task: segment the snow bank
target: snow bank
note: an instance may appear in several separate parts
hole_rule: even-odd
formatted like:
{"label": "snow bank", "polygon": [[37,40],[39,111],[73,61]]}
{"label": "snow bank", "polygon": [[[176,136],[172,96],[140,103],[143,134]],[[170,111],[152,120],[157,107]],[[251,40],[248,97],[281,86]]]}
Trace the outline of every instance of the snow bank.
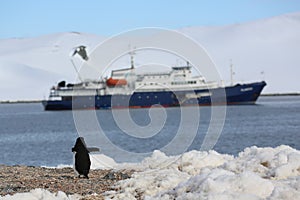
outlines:
{"label": "snow bank", "polygon": [[19,200],[17,199],[24,200],[75,200],[80,199],[81,196],[77,195],[67,195],[63,192],[60,191],[56,193],[52,193],[46,190],[42,189],[36,189],[26,193],[20,193],[10,196],[12,195],[7,195],[3,197],[0,197],[1,200]]}
{"label": "snow bank", "polygon": [[[181,156],[173,156],[169,157],[158,151],[155,151],[152,156],[138,164],[129,166],[138,170],[130,179],[118,182],[117,191],[106,192],[107,198],[122,199],[136,199],[140,198],[147,199],[209,199],[213,200],[218,199],[296,199],[300,197],[300,151],[294,149],[288,146],[283,145],[276,148],[263,148],[253,147],[247,148],[235,158],[229,155],[220,154],[214,151],[204,152],[194,151],[188,152]],[[121,167],[129,167],[125,165]]]}

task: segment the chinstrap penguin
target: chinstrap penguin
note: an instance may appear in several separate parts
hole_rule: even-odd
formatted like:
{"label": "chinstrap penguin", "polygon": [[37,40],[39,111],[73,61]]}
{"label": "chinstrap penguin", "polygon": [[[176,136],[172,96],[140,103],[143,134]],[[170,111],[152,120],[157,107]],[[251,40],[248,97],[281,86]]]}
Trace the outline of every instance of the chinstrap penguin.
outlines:
{"label": "chinstrap penguin", "polygon": [[88,148],[87,148],[83,137],[78,137],[76,141],[75,145],[72,149],[72,153],[73,151],[75,153],[74,158],[74,170],[80,179],[81,175],[88,179],[89,178],[88,176],[91,164],[90,158],[89,156],[89,152]]}

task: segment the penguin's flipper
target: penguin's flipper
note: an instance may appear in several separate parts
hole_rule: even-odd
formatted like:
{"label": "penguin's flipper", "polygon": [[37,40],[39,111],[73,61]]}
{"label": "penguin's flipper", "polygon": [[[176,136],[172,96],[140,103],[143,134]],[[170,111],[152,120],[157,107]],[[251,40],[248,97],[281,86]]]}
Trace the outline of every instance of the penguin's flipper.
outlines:
{"label": "penguin's flipper", "polygon": [[86,149],[90,152],[99,152],[100,150],[100,148],[94,147],[89,147]]}

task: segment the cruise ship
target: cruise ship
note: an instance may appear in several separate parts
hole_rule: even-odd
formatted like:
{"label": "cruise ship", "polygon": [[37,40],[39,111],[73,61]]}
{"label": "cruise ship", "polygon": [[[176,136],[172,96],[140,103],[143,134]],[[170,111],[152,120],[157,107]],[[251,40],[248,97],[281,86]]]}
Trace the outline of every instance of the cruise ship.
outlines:
{"label": "cruise ship", "polygon": [[172,107],[181,106],[200,106],[221,105],[232,104],[236,105],[241,104],[255,104],[263,89],[266,85],[265,81],[254,82],[250,83],[239,83],[226,86],[216,82],[206,81],[204,77],[200,75],[194,76],[192,72],[192,67],[188,62],[186,65],[173,67],[168,72],[154,73],[137,73],[132,60],[130,68],[112,70],[109,77],[93,81],[85,81],[75,84],[67,84],[64,80],[51,88],[49,98],[42,102],[45,110],[61,110],[84,109],[103,109],[126,108],[148,108],[154,106]]}

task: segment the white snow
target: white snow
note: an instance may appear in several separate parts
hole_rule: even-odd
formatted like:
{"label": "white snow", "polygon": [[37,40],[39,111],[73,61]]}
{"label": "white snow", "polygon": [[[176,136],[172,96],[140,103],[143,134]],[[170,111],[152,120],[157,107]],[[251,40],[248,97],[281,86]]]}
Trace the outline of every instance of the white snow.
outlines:
{"label": "white snow", "polygon": [[117,192],[107,192],[107,197],[117,199],[135,199],[139,197],[146,199],[208,199],[212,200],[223,199],[289,199],[299,199],[300,195],[300,151],[294,149],[288,146],[283,145],[276,148],[263,148],[253,147],[247,148],[236,157],[228,155],[220,154],[214,151],[205,152],[193,151],[185,153],[181,157],[177,156],[168,157],[161,152],[155,151],[151,157],[147,158],[142,162],[131,167],[139,170],[130,179],[119,181],[117,187]]}
{"label": "white snow", "polygon": [[296,86],[297,76],[300,72],[299,66],[300,60],[297,53],[300,49],[300,12],[298,12],[240,24],[236,24],[224,26],[210,27],[190,27],[179,30],[188,35],[205,47],[218,67],[219,72],[223,76],[225,80],[230,80],[230,59],[232,59],[233,68],[235,73],[234,78],[235,81],[244,81],[265,79],[268,85],[263,92],[300,92],[300,85]]}
{"label": "white snow", "polygon": [[[264,92],[300,92],[300,85],[296,84],[298,79],[300,60],[298,54],[300,51],[300,12],[283,15],[240,24],[212,27],[190,27],[177,30],[189,36],[203,46],[214,61],[223,79],[229,82],[229,72],[230,58],[234,66],[235,75],[234,77],[235,81],[251,81],[265,79],[269,85],[264,90]],[[65,33],[59,33],[32,38],[18,38],[4,39],[0,40],[0,100],[10,100],[41,99],[45,96],[48,96],[49,88],[56,83],[62,80],[69,82],[76,80],[76,73],[70,61],[70,54],[77,45],[86,45],[89,53],[100,43],[105,39],[105,37],[83,33],[71,32]],[[80,59],[75,59],[77,66],[80,66]],[[175,60],[168,65],[172,66],[176,64]]]}
{"label": "white snow", "polygon": [[[117,164],[112,159],[101,154],[92,157],[93,168],[113,167],[117,170],[127,169],[128,170],[133,169],[136,171],[131,178],[117,182],[116,189],[118,190],[109,191],[104,194],[107,199],[144,199],[148,200],[153,199],[197,199],[222,200],[226,199],[230,200],[235,199],[251,200],[266,199],[279,200],[283,199],[288,200],[295,200],[300,199],[300,151],[287,146],[283,145],[275,148],[260,148],[254,146],[247,148],[236,157],[224,154],[220,154],[212,150],[208,152],[193,151],[187,152],[180,156],[167,156],[163,153],[159,151],[154,151],[152,156],[145,158],[141,163],[129,163]],[[68,196],[62,192],[54,194],[42,189],[37,189],[27,193],[21,193],[11,196],[0,197],[0,199],[73,199],[80,198],[77,196]],[[102,165],[106,162],[106,166]]]}
{"label": "white snow", "polygon": [[[0,100],[31,100],[42,99],[48,96],[50,87],[60,81],[65,80],[69,82],[76,80],[76,76],[75,71],[70,60],[70,54],[76,46],[83,45],[88,46],[88,51],[104,39],[104,37],[84,33],[68,32],[41,36],[42,37],[30,38],[20,38],[4,39],[0,40]],[[79,67],[81,63],[76,63]]]}
{"label": "white snow", "polygon": [[30,192],[26,193],[18,193],[14,195],[7,195],[3,197],[0,197],[1,200],[76,200],[80,199],[81,196],[79,195],[67,195],[63,192],[60,191],[56,193],[52,193],[44,189],[42,189],[38,188],[38,189],[31,190]]}
{"label": "white snow", "polygon": [[116,167],[117,165],[117,163],[111,158],[103,154],[90,154],[91,164],[91,169],[112,169]]}

